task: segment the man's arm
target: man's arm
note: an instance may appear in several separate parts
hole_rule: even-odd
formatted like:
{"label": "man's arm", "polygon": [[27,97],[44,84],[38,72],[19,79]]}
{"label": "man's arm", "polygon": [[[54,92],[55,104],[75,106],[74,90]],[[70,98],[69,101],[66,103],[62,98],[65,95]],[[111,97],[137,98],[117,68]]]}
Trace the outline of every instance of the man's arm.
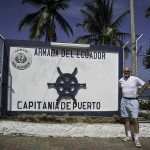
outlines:
{"label": "man's arm", "polygon": [[139,91],[138,90],[137,97],[138,97],[147,89],[148,85],[148,84],[145,83]]}

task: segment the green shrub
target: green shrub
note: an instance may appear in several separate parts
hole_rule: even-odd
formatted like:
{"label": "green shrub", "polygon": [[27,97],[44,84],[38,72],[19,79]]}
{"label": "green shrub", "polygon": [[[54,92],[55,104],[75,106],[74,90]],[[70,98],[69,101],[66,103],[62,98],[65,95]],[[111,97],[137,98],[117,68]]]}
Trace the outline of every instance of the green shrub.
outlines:
{"label": "green shrub", "polygon": [[139,105],[141,110],[150,110],[150,101],[145,101],[147,102],[141,101],[139,101]]}
{"label": "green shrub", "polygon": [[24,114],[20,115],[17,117],[17,120],[22,121],[28,121],[26,122],[34,121],[34,119],[32,115]]}
{"label": "green shrub", "polygon": [[83,119],[83,123],[93,123],[93,119],[91,117],[87,116],[86,115]]}
{"label": "green shrub", "polygon": [[150,120],[150,113],[139,113],[139,117],[142,117],[146,120]]}
{"label": "green shrub", "polygon": [[115,114],[112,116],[115,120],[119,120],[120,118],[120,116]]}
{"label": "green shrub", "polygon": [[14,120],[20,121],[31,122],[38,122],[55,123],[114,123],[119,122],[120,117],[117,115],[113,115],[113,117],[98,117],[82,116],[70,116],[67,114],[63,116],[59,116],[43,114],[37,114],[33,115],[25,114],[21,114],[23,115],[18,115]]}

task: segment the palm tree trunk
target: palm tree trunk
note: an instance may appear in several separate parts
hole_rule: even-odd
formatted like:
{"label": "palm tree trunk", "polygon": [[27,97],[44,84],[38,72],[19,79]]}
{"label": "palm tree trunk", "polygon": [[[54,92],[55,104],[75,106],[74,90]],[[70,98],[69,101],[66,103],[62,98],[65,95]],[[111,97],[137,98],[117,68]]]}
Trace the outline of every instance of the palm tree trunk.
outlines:
{"label": "palm tree trunk", "polygon": [[132,45],[131,46],[132,56],[131,60],[132,66],[132,75],[136,76],[137,74],[137,63],[136,59],[137,61],[136,47],[135,32],[135,27],[134,12],[134,0],[130,0],[130,11],[131,25],[131,41]]}

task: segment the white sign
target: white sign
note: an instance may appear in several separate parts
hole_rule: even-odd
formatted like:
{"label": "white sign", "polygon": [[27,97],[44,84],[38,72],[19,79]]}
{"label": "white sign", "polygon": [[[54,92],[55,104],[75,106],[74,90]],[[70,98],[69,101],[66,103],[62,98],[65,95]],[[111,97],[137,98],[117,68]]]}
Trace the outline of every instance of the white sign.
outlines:
{"label": "white sign", "polygon": [[8,106],[8,110],[13,111],[78,111],[118,111],[118,69],[119,59],[118,53],[107,51],[101,51],[100,49],[92,50],[88,50],[77,48],[72,49],[60,47],[46,48],[37,47],[33,48],[21,47],[10,47],[10,52],[9,65],[11,76],[9,79],[9,85],[11,84],[12,89],[9,93]]}

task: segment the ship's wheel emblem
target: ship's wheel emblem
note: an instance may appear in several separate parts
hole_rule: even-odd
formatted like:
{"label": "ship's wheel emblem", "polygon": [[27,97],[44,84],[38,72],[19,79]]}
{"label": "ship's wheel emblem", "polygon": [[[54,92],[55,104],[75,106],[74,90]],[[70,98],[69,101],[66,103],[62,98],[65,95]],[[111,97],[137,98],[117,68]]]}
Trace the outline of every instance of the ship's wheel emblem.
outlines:
{"label": "ship's wheel emblem", "polygon": [[76,106],[77,104],[77,100],[75,99],[75,95],[76,95],[79,89],[79,88],[83,87],[81,88],[86,88],[86,84],[84,83],[82,84],[78,83],[78,81],[76,77],[75,76],[77,73],[77,68],[75,68],[72,74],[68,73],[62,73],[59,67],[57,67],[57,70],[60,75],[57,79],[56,82],[57,83],[47,83],[48,87],[51,88],[49,87],[53,87],[58,91],[56,92],[60,95],[59,96],[56,101],[56,106],[58,106],[61,100],[61,98],[66,98],[71,97],[75,104]]}

